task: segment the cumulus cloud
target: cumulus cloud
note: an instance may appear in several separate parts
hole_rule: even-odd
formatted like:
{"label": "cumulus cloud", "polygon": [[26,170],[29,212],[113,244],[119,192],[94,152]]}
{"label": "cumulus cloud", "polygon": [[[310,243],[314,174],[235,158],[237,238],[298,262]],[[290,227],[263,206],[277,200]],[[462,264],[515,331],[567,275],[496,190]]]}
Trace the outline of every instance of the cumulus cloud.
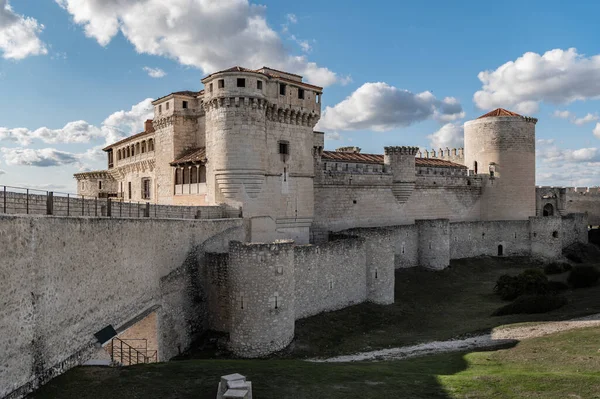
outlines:
{"label": "cumulus cloud", "polygon": [[[337,74],[308,60],[305,56],[294,56],[288,53],[280,37],[266,22],[266,7],[252,4],[247,0],[221,0],[217,1],[195,0],[172,0],[167,2],[163,0],[55,0],[58,4],[71,14],[75,23],[82,25],[87,36],[96,40],[101,45],[106,47],[119,32],[141,53],[169,57],[184,65],[199,67],[205,74],[240,64],[252,68],[265,65],[304,75],[309,82],[327,87],[338,80]],[[298,19],[294,17],[287,17],[288,22]]]}
{"label": "cumulus cloud", "polygon": [[547,52],[542,55],[532,52],[527,52],[514,61],[510,61],[494,70],[481,71],[478,76],[483,85],[482,89],[474,94],[474,102],[480,109],[492,109],[498,107],[512,108],[518,112],[533,114],[538,111],[540,102],[546,102],[554,104],[565,104],[578,100],[584,100],[600,98],[600,54],[588,57],[578,53],[574,47],[567,50],[555,49]]}
{"label": "cumulus cloud", "polygon": [[557,118],[564,119],[569,119],[573,117],[573,116],[570,111],[564,110],[563,111],[559,110],[555,110],[552,115],[553,116]]}
{"label": "cumulus cloud", "polygon": [[441,149],[450,148],[459,148],[464,146],[464,129],[462,124],[449,123],[442,126],[438,131],[426,137],[430,140],[430,144],[433,149],[443,148]]}
{"label": "cumulus cloud", "polygon": [[43,127],[33,130],[25,128],[12,128],[0,127],[0,141],[4,141],[17,143],[21,145],[30,145],[35,139],[47,143],[57,144],[70,143],[86,143],[96,139],[104,139],[107,145],[119,140],[130,134],[140,132],[143,128],[143,120],[152,118],[153,110],[151,103],[153,100],[148,98],[135,105],[128,111],[123,110],[114,113],[105,119],[101,126],[97,127],[82,120],[67,123],[63,128],[57,129],[52,129],[47,127]]}
{"label": "cumulus cloud", "polygon": [[338,141],[342,139],[342,137],[340,133],[338,132],[326,132],[325,135],[325,140]]}
{"label": "cumulus cloud", "polygon": [[538,140],[538,147],[536,150],[537,165],[536,176],[536,184],[541,185],[554,185],[577,186],[598,185],[600,182],[600,149],[595,147],[576,149],[566,149],[558,147],[553,140]]}
{"label": "cumulus cloud", "polygon": [[594,136],[597,136],[595,137],[600,138],[600,123],[597,123],[593,131]]}
{"label": "cumulus cloud", "polygon": [[355,130],[368,129],[378,131],[385,131],[400,127],[407,126],[417,122],[433,118],[442,121],[450,121],[465,117],[460,104],[455,98],[449,97],[442,100],[437,99],[431,92],[414,93],[394,87],[382,82],[375,83],[365,83],[343,101],[332,107],[327,106],[317,127],[326,130]]}
{"label": "cumulus cloud", "polygon": [[572,122],[575,124],[579,126],[592,122],[596,121],[600,118],[597,114],[593,114],[589,113],[587,115],[582,118],[577,118]]}
{"label": "cumulus cloud", "polygon": [[79,157],[75,154],[58,150],[53,148],[36,149],[20,148],[2,148],[1,150],[7,165],[12,166],[28,166],[47,167],[74,164],[79,162]]}
{"label": "cumulus cloud", "polygon": [[576,125],[581,126],[585,124],[599,120],[600,118],[597,114],[587,113],[583,118],[577,118],[575,114],[574,114],[569,111],[565,111],[555,110],[552,115],[557,118],[566,119],[572,123]]}
{"label": "cumulus cloud", "polygon": [[161,78],[167,75],[167,73],[163,70],[159,68],[155,68],[147,67],[147,66],[142,69],[151,77],[154,78]]}
{"label": "cumulus cloud", "polygon": [[8,0],[0,0],[0,49],[3,54],[3,58],[19,60],[32,55],[36,55],[47,54],[47,48],[38,36],[44,28],[44,25],[40,24],[36,19],[16,14],[11,7]]}

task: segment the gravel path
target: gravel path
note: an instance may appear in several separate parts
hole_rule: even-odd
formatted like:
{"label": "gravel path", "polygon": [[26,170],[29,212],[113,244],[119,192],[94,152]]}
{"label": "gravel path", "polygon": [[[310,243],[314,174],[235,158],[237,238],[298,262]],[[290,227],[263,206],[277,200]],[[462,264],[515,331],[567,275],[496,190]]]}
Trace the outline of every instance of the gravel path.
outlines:
{"label": "gravel path", "polygon": [[538,337],[562,331],[595,326],[600,326],[600,314],[565,321],[542,322],[531,325],[500,328],[491,333],[463,339],[431,342],[410,346],[366,352],[323,359],[308,359],[312,362],[344,362],[367,361],[395,360],[434,354],[461,351],[469,351],[479,349],[490,349],[506,347],[523,339]]}

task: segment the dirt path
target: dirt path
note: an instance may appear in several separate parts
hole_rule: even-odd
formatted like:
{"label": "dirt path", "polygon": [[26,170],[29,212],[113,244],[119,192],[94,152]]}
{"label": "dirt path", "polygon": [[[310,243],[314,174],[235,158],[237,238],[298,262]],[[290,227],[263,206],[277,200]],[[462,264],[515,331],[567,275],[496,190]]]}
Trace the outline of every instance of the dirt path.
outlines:
{"label": "dirt path", "polygon": [[505,327],[493,330],[491,334],[486,334],[459,340],[435,341],[416,345],[366,352],[323,359],[310,359],[311,362],[343,362],[366,361],[395,360],[427,355],[460,351],[469,351],[479,349],[491,349],[504,347],[524,339],[538,337],[558,332],[581,328],[600,326],[600,314],[565,321],[543,322],[528,325],[516,325],[512,327]]}

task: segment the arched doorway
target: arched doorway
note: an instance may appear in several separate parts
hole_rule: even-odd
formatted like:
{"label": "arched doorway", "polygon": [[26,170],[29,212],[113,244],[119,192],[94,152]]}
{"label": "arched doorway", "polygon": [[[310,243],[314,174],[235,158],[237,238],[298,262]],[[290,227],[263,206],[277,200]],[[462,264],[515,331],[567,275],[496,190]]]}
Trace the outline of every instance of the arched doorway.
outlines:
{"label": "arched doorway", "polygon": [[545,205],[543,209],[543,216],[553,216],[554,214],[554,209],[553,205],[548,203],[548,204]]}
{"label": "arched doorway", "polygon": [[503,256],[503,245],[498,245],[498,256]]}

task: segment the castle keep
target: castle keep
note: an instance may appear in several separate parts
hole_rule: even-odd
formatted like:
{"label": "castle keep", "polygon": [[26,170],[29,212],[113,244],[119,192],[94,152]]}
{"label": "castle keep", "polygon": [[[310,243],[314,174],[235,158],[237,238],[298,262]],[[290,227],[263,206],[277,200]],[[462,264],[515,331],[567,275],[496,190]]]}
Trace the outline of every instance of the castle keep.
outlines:
{"label": "castle keep", "polygon": [[11,338],[0,342],[0,353],[8,354],[8,361],[0,366],[0,396],[17,397],[55,375],[102,353],[94,334],[114,328],[117,338],[125,336],[137,320],[154,320],[155,331],[151,334],[158,360],[167,360],[184,350],[205,330],[227,332],[229,350],[241,357],[261,357],[285,348],[293,340],[295,320],[367,301],[385,305],[402,298],[394,298],[394,269],[414,266],[440,271],[454,259],[482,256],[532,256],[547,259],[560,258],[562,248],[577,242],[587,242],[587,224],[600,224],[595,191],[535,186],[535,120],[500,108],[466,123],[464,148],[427,151],[407,146],[386,146],[380,154],[367,154],[353,146],[330,151],[324,148],[324,133],[313,130],[321,115],[322,88],[304,82],[300,76],[265,67],[257,70],[236,67],[204,77],[202,90],[177,92],[154,100],[154,119],[146,121],[144,131],[106,147],[108,169],[76,174],[79,195],[103,198],[110,204],[131,200],[153,205],[198,207],[196,219],[76,217],[0,216],[0,237],[12,240],[0,263],[0,288],[6,306],[0,316],[0,335]]}

